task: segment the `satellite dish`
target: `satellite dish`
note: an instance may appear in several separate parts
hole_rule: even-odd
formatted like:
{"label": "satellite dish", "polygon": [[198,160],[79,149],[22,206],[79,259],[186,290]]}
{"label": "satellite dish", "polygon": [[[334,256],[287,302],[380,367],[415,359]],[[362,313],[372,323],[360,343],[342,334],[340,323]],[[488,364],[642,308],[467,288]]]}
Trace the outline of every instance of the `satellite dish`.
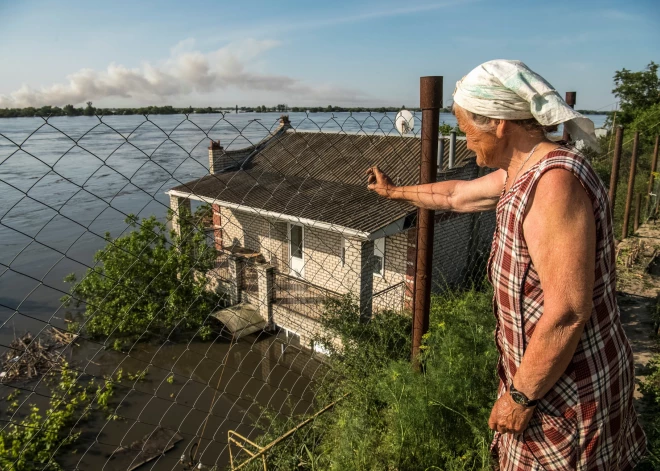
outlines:
{"label": "satellite dish", "polygon": [[408,133],[412,131],[414,127],[414,119],[413,115],[410,111],[406,110],[402,110],[397,113],[395,120],[395,126],[399,133],[403,135]]}

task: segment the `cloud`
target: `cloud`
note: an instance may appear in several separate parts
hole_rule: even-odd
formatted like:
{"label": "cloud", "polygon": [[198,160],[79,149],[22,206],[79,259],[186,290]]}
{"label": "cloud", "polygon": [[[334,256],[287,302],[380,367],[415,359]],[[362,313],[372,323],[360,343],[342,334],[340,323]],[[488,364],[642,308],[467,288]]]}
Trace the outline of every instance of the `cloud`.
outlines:
{"label": "cloud", "polygon": [[250,39],[229,44],[212,52],[203,53],[195,49],[195,39],[187,39],[172,47],[170,57],[156,64],[146,62],[139,68],[130,68],[112,63],[104,70],[82,69],[68,76],[68,83],[56,84],[38,89],[34,89],[26,85],[8,95],[0,95],[0,108],[37,107],[46,105],[60,106],[114,98],[130,99],[136,102],[163,103],[166,99],[203,94],[217,93],[231,89],[249,92],[274,92],[280,100],[290,97],[303,101],[334,102],[361,102],[367,97],[359,91],[322,84],[311,85],[292,77],[251,71],[250,66],[252,62],[270,50],[281,45],[279,41]]}

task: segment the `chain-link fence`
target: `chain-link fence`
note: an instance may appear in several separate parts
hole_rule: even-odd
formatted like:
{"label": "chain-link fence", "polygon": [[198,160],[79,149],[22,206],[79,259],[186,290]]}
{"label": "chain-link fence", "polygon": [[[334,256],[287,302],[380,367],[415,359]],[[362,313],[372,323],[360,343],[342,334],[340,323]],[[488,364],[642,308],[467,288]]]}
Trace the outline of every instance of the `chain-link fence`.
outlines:
{"label": "chain-link fence", "polygon": [[[377,165],[399,185],[417,183],[420,163],[419,112],[412,132],[402,135],[395,129],[394,113],[320,114],[294,113],[289,116],[244,114],[150,116],[46,117],[6,120],[0,123],[0,184],[1,292],[2,396],[8,399],[2,415],[3,469],[146,469],[222,468],[237,465],[262,448],[274,424],[291,423],[300,436],[305,428],[297,424],[340,398],[342,375],[330,350],[343,351],[335,320],[353,311],[356,320],[392,314],[410,324],[416,249],[416,209],[405,204],[384,199],[366,189],[365,169]],[[495,215],[437,213],[432,286],[437,294],[480,285],[483,280]],[[442,138],[439,179],[474,179],[481,173],[464,141]],[[367,342],[375,335],[367,329],[356,337]],[[396,355],[410,356],[408,343]]]}

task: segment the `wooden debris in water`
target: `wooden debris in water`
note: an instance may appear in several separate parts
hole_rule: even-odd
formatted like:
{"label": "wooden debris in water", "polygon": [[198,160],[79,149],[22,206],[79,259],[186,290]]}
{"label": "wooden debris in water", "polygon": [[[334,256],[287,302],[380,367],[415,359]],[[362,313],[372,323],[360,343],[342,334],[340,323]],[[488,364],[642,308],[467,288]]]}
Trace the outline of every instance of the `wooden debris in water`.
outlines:
{"label": "wooden debris in water", "polygon": [[0,358],[0,383],[6,383],[21,380],[28,380],[50,371],[58,371],[65,360],[61,351],[75,341],[77,335],[52,328],[40,334],[35,340],[30,332],[16,338],[10,343],[9,348]]}
{"label": "wooden debris in water", "polygon": [[173,446],[184,438],[177,432],[172,430],[159,427],[152,433],[146,435],[141,439],[134,442],[127,447],[120,447],[115,450],[110,460],[111,469],[126,471],[132,471],[152,460],[157,458],[173,448]]}

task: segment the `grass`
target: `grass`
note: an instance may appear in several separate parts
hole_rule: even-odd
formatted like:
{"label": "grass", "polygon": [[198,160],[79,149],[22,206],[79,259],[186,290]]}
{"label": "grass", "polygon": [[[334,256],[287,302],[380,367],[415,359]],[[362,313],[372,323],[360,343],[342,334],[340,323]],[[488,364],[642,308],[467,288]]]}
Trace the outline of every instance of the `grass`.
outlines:
{"label": "grass", "polygon": [[[337,470],[474,470],[489,469],[490,459],[488,448],[493,435],[486,424],[497,390],[496,366],[497,354],[493,338],[494,320],[491,309],[491,292],[468,291],[459,295],[433,298],[429,332],[424,336],[421,373],[412,371],[409,360],[410,348],[410,318],[393,313],[381,313],[368,324],[360,324],[357,307],[351,298],[347,298],[329,306],[323,320],[326,327],[342,340],[343,348],[339,349],[326,339],[333,375],[317,392],[318,410],[338,397],[348,394],[332,411],[324,414],[267,454],[268,469]],[[300,417],[281,419],[272,413],[259,440],[263,446],[305,419]]]}

